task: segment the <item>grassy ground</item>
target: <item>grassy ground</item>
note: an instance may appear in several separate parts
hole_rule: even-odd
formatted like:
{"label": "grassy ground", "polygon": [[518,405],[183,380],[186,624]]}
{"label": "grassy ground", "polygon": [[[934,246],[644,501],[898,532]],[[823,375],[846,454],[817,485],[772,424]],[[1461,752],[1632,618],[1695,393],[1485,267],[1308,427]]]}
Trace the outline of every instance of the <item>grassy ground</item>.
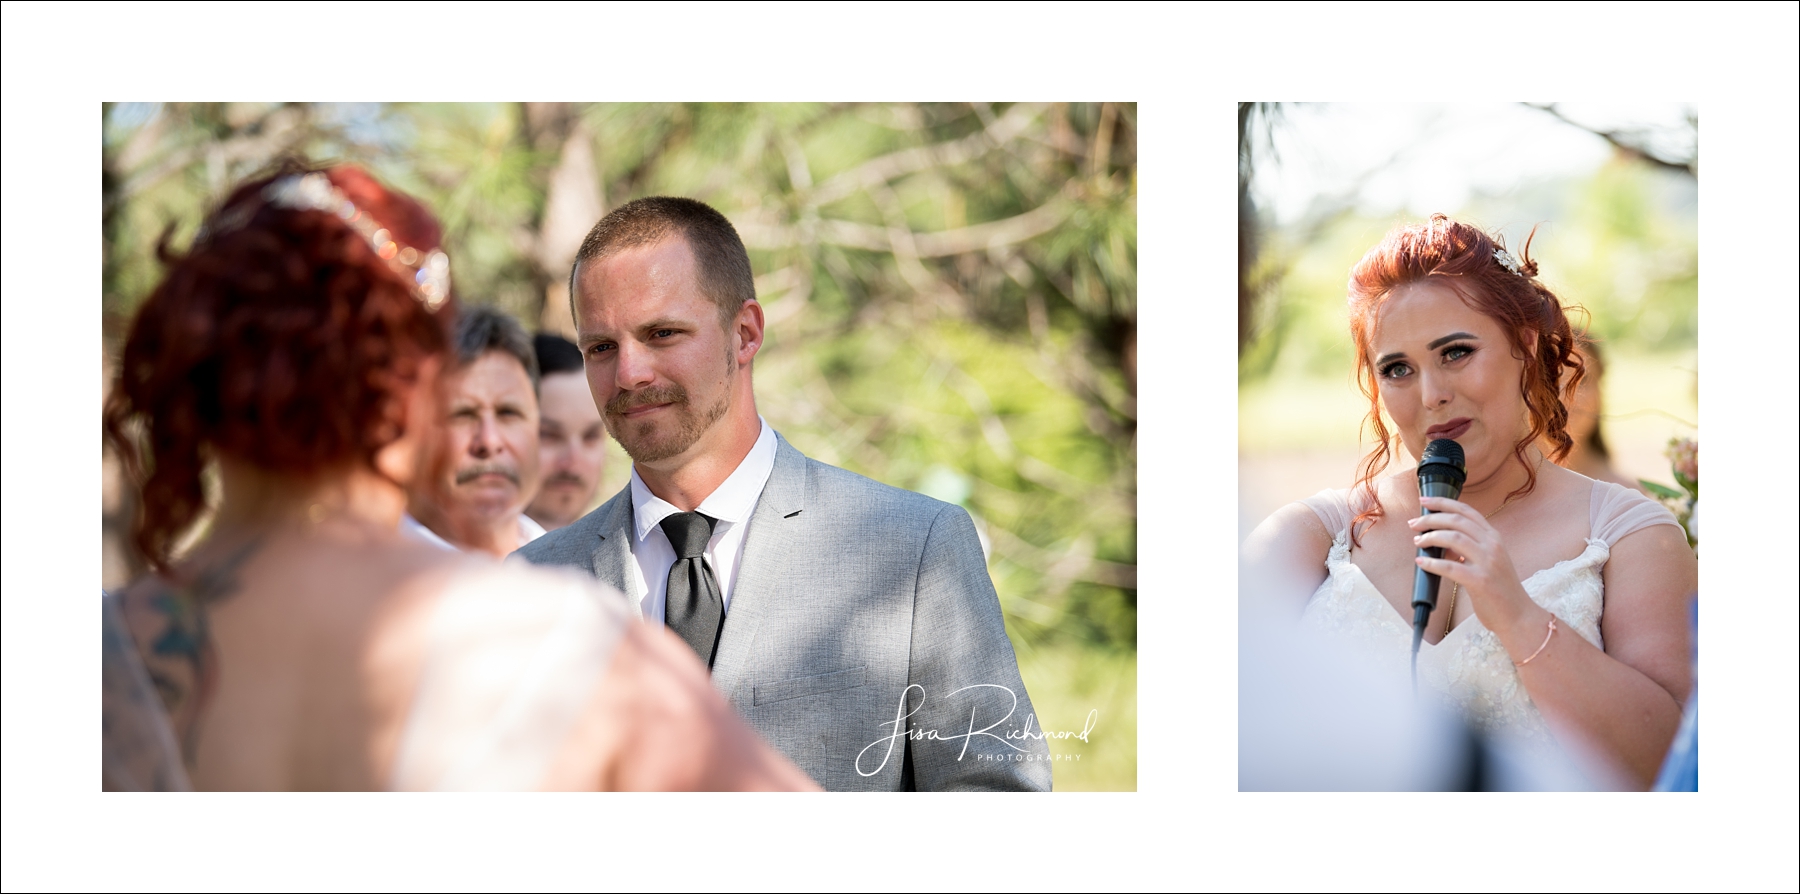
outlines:
{"label": "grassy ground", "polygon": [[[1037,713],[1037,728],[1053,733],[1046,741],[1052,754],[1053,785],[1058,791],[1135,791],[1137,787],[1137,664],[1135,653],[1100,651],[1071,646],[1030,648],[1022,646],[1018,649],[1020,671]],[[1086,729],[1087,741],[1074,736]],[[1055,734],[1067,731],[1070,736],[1058,739]]]}

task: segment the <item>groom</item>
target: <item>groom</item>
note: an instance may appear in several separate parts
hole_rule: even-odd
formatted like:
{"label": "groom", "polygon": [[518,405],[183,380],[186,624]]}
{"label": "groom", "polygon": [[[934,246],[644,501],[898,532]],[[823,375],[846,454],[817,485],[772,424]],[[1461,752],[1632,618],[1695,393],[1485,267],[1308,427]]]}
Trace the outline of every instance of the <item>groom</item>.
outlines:
{"label": "groom", "polygon": [[708,205],[685,198],[638,199],[606,215],[585,238],[571,272],[571,302],[588,383],[608,430],[634,461],[630,485],[592,513],[515,553],[534,563],[580,567],[626,594],[648,621],[666,624],[711,667],[715,685],[761,735],[829,790],[1048,790],[1049,755],[1022,683],[972,521],[962,509],[806,458],[757,415],[751,365],[764,340],[764,321],[745,248],[729,221]]}

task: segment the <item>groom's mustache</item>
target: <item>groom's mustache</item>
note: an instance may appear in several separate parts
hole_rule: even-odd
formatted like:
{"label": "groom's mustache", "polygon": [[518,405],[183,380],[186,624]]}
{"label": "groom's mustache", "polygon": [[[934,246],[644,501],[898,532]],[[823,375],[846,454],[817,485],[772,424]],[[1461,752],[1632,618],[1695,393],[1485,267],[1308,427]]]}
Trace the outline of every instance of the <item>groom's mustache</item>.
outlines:
{"label": "groom's mustache", "polygon": [[640,407],[667,403],[677,405],[682,405],[688,403],[688,396],[684,387],[677,384],[653,386],[638,390],[620,393],[607,402],[604,413],[608,416],[618,416],[632,409]]}

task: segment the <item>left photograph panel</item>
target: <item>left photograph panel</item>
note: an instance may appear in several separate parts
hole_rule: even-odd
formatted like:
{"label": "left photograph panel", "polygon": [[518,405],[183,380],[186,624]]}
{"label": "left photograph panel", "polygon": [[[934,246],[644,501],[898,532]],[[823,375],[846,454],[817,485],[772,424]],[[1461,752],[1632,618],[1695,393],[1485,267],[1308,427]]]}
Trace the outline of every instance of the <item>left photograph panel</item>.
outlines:
{"label": "left photograph panel", "polygon": [[103,103],[102,574],[105,658],[104,789],[1136,790],[1136,104],[1099,104]]}

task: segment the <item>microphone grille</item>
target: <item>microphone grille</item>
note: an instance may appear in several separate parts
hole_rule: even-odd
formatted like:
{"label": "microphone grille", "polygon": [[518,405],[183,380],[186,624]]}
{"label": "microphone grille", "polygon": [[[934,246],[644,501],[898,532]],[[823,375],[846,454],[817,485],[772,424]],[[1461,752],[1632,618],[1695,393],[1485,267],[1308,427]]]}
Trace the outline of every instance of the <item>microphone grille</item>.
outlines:
{"label": "microphone grille", "polygon": [[1448,439],[1435,439],[1428,444],[1420,460],[1421,467],[1427,464],[1439,463],[1451,465],[1459,469],[1466,469],[1464,451],[1458,442]]}

